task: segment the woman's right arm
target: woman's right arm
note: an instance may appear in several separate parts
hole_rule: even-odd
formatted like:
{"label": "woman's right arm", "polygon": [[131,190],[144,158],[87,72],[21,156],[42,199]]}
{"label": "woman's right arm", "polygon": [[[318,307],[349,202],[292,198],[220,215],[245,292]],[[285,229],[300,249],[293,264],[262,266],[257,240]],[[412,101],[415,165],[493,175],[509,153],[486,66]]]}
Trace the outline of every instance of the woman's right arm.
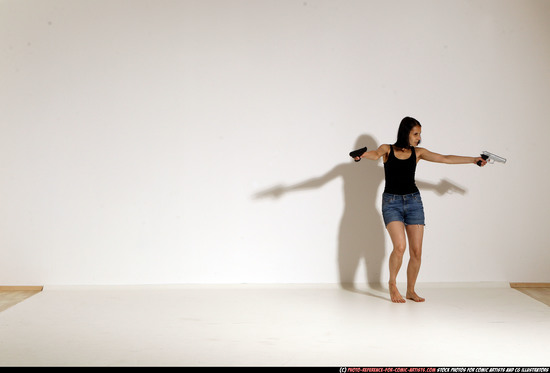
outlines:
{"label": "woman's right arm", "polygon": [[377,160],[389,153],[390,149],[390,146],[386,144],[383,144],[376,150],[366,152],[360,157],[356,157],[355,160],[359,160],[361,158],[365,158],[371,160]]}

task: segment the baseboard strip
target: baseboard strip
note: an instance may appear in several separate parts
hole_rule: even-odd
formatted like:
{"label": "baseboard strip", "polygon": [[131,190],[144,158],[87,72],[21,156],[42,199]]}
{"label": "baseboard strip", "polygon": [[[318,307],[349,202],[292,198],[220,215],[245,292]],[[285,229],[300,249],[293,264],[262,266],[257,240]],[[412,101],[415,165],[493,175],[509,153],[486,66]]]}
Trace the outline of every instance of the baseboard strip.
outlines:
{"label": "baseboard strip", "polygon": [[43,286],[0,286],[0,291],[41,291],[43,290]]}
{"label": "baseboard strip", "polygon": [[510,287],[515,288],[550,288],[550,283],[529,283],[519,282],[517,283],[510,283]]}

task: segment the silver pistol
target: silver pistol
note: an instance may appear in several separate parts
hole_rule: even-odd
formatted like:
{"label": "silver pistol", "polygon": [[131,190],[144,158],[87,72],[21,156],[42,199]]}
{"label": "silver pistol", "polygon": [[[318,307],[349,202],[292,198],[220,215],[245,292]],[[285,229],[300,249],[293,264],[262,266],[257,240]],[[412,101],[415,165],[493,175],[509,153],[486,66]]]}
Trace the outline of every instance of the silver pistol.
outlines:
{"label": "silver pistol", "polygon": [[[506,159],[502,157],[495,154],[491,153],[487,151],[483,151],[481,155],[482,158],[490,163],[494,163],[497,162],[502,163],[506,163]],[[477,162],[478,166],[481,166],[481,162]]]}

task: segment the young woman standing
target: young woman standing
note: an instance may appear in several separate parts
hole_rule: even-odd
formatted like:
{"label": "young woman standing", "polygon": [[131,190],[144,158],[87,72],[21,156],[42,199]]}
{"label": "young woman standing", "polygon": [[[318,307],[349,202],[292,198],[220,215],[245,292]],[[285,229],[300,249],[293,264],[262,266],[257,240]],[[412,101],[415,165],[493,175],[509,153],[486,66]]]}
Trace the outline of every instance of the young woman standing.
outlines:
{"label": "young woman standing", "polygon": [[418,302],[426,301],[415,292],[415,286],[420,268],[425,221],[422,200],[415,181],[415,174],[417,163],[421,160],[440,163],[453,164],[478,164],[483,166],[487,163],[482,157],[470,157],[438,154],[423,148],[416,147],[421,143],[421,125],[415,118],[405,117],[400,123],[397,140],[393,145],[383,144],[376,150],[366,152],[359,157],[353,158],[357,161],[362,158],[377,160],[383,157],[385,174],[385,188],[382,198],[382,209],[383,219],[393,244],[393,250],[390,256],[389,263],[390,276],[389,283],[389,290],[392,303],[405,303],[405,299],[401,295],[396,285],[397,275],[401,267],[408,240],[409,246],[410,258],[407,269],[407,285],[406,298]]}

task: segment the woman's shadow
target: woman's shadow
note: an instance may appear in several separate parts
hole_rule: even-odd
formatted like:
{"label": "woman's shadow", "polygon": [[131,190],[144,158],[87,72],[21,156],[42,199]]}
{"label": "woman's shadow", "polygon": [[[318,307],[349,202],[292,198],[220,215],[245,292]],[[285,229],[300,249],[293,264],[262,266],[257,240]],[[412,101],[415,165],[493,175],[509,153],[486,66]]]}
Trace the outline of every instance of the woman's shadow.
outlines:
{"label": "woman's shadow", "polygon": [[[344,289],[386,299],[389,299],[387,289],[382,286],[381,282],[382,269],[385,262],[385,228],[379,207],[377,203],[378,191],[384,180],[384,169],[381,161],[376,162],[365,160],[358,162],[353,162],[350,157],[348,162],[339,164],[323,175],[306,180],[289,186],[279,185],[254,194],[254,199],[273,198],[280,198],[286,193],[294,191],[319,188],[331,181],[338,178],[343,178],[344,208],[339,227],[337,260],[340,286]],[[423,190],[432,190],[441,195],[451,192],[467,193],[463,189],[446,180],[442,180],[439,184],[417,181],[417,186]],[[366,146],[370,151],[379,148],[376,141],[371,135],[361,135],[357,140],[352,150]],[[367,284],[367,290],[360,290],[357,286],[356,275],[362,261],[366,270],[365,280],[359,282]]]}

